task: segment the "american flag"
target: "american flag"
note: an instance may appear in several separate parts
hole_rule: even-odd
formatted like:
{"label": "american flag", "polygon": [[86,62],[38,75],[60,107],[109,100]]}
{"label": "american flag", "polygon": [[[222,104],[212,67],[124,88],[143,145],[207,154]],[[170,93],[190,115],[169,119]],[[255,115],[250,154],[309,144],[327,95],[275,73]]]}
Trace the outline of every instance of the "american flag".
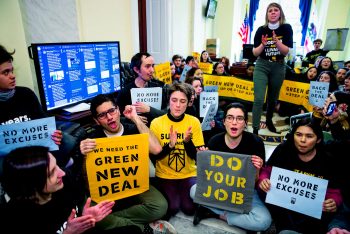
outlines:
{"label": "american flag", "polygon": [[240,31],[238,33],[242,40],[243,44],[247,44],[249,40],[248,41],[249,33],[249,28],[247,12],[247,6],[246,8],[246,12],[244,20],[240,28]]}

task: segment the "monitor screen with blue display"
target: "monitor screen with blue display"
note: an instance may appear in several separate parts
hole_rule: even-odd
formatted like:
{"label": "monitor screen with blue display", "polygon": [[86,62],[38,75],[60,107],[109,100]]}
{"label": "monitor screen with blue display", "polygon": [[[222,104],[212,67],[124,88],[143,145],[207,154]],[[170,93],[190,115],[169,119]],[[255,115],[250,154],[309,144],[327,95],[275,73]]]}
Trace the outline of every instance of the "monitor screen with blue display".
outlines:
{"label": "monitor screen with blue display", "polygon": [[107,94],[112,93],[120,89],[120,66],[121,62],[120,55],[120,46],[118,41],[113,42],[91,42],[59,43],[33,44],[31,46],[37,78],[41,102],[44,110],[49,111],[79,103],[88,101],[95,96],[99,94]]}

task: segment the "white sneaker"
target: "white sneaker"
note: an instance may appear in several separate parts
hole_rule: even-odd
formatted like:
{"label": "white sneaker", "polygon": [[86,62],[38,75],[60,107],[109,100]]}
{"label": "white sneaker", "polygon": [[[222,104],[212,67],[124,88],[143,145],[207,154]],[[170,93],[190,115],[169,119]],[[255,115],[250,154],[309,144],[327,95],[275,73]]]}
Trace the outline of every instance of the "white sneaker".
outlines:
{"label": "white sneaker", "polygon": [[158,220],[149,224],[149,226],[153,229],[153,233],[156,234],[177,234],[177,233],[174,227],[168,222],[164,220]]}

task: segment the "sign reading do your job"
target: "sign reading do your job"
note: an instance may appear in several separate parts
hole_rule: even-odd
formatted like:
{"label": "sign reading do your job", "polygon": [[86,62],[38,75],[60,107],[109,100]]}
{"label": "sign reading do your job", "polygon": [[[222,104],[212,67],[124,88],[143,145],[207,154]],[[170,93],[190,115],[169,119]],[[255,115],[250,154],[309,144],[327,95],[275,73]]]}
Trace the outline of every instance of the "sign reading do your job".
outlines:
{"label": "sign reading do your job", "polygon": [[194,201],[197,203],[235,212],[240,213],[250,213],[253,196],[255,175],[256,170],[251,161],[251,156],[247,155],[229,153],[214,151],[202,151],[197,153],[197,186]]}
{"label": "sign reading do your job", "polygon": [[271,184],[271,188],[268,192],[266,198],[266,202],[272,204],[291,210],[316,218],[321,219],[323,203],[324,202],[328,181],[324,179],[306,175],[288,170],[282,169],[277,167],[273,167],[270,178]]}
{"label": "sign reading do your job", "polygon": [[14,124],[4,125],[0,125],[0,156],[4,156],[12,150],[16,148],[28,146],[43,146],[48,147],[50,151],[58,150],[58,147],[51,138],[51,134],[52,135],[56,129],[55,117],[50,117],[29,121]]}
{"label": "sign reading do your job", "polygon": [[86,160],[86,168],[90,192],[92,199],[96,202],[100,202],[104,200],[116,200],[145,192],[149,189],[149,155],[148,144],[143,144],[148,142],[148,134],[139,134],[135,135],[105,138],[99,138],[95,140],[97,145],[94,151],[88,153]]}

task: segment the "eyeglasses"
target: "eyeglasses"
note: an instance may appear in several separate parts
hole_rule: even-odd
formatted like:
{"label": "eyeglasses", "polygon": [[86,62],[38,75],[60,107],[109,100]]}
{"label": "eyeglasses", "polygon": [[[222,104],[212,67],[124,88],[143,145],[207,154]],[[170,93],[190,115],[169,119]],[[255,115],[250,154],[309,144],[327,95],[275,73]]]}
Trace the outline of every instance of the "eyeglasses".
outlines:
{"label": "eyeglasses", "polygon": [[118,109],[118,107],[114,107],[112,108],[111,108],[104,112],[102,112],[98,114],[97,113],[97,118],[100,120],[106,119],[107,118],[107,114],[113,115],[117,113]]}
{"label": "eyeglasses", "polygon": [[243,123],[245,119],[244,116],[236,116],[236,117],[231,115],[227,115],[225,118],[226,121],[230,123],[232,123],[235,119],[237,123]]}

